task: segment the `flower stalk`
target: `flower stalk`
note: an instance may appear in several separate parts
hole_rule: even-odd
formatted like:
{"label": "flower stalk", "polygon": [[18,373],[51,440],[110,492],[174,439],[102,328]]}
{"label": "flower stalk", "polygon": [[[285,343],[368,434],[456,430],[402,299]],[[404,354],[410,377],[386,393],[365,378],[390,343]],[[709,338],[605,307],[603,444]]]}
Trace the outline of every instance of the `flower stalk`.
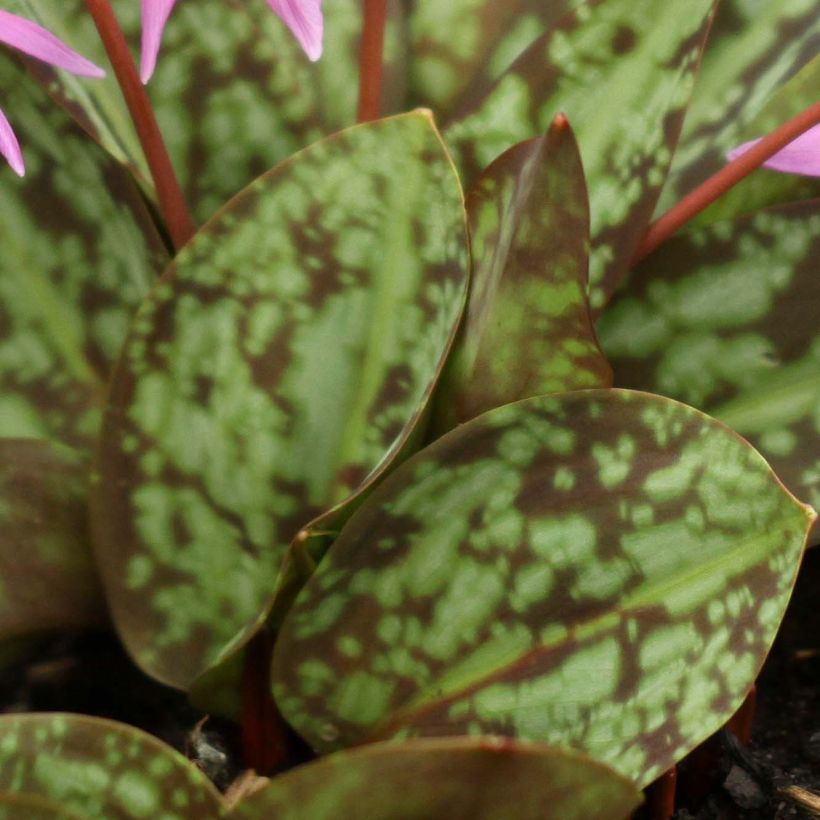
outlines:
{"label": "flower stalk", "polygon": [[380,115],[382,89],[384,68],[383,63],[384,35],[386,20],[386,0],[364,0],[364,19],[359,62],[359,95],[357,119],[360,123],[378,119]]}
{"label": "flower stalk", "polygon": [[112,65],[145,155],[156,191],[159,209],[175,249],[179,250],[193,235],[196,229],[170,159],[151,104],[140,78],[123,33],[108,0],[85,0],[87,8],[92,16]]}

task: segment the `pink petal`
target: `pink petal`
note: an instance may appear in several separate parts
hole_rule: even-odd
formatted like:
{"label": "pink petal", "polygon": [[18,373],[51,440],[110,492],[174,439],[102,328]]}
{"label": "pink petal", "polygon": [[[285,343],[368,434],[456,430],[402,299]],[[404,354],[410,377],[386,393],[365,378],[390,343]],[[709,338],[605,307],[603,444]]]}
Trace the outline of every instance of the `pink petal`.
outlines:
{"label": "pink petal", "polygon": [[[766,161],[763,166],[777,171],[808,176],[820,176],[820,125],[816,125],[798,137]],[[761,140],[757,139],[743,144],[729,151],[727,155],[731,161],[743,154]]]}
{"label": "pink petal", "polygon": [[78,75],[93,77],[104,77],[105,71],[83,57],[45,29],[34,22],[5,11],[0,11],[0,41],[28,55]]}
{"label": "pink petal", "polygon": [[21,177],[25,175],[25,170],[21,151],[18,142],[11,126],[1,109],[0,112],[0,153],[4,157],[15,172]]}
{"label": "pink petal", "polygon": [[177,0],[141,0],[142,18],[141,66],[140,74],[143,84],[148,82],[154,71],[163,31],[168,18]]}
{"label": "pink petal", "polygon": [[323,17],[321,9],[321,0],[267,0],[269,7],[284,21],[311,61],[316,61],[321,57],[323,36]]}

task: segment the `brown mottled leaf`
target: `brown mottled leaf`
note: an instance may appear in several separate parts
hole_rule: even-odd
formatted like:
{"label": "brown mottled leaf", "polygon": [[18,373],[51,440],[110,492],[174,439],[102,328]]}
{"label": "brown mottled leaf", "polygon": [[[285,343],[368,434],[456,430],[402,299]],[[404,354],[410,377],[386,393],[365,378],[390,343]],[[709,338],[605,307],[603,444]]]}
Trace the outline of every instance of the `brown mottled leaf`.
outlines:
{"label": "brown mottled leaf", "polygon": [[695,410],[665,398],[619,390],[592,390],[535,398],[493,410],[451,432],[415,456],[390,476],[352,517],[284,620],[273,660],[273,693],[284,716],[316,749],[324,752],[387,736],[497,734],[576,749],[644,785],[679,760],[734,713],[756,677],[785,610],[814,513],[785,491],[761,456],[731,430]]}
{"label": "brown mottled leaf", "polygon": [[258,820],[263,817],[284,820],[484,820],[623,820],[642,800],[635,786],[606,767],[579,756],[532,744],[522,744],[499,738],[453,738],[432,740],[414,740],[397,744],[377,744],[346,752],[338,753],[274,779],[264,788],[242,801],[231,816],[241,820]]}
{"label": "brown mottled leaf", "polygon": [[583,171],[574,137],[566,119],[559,115],[544,136],[518,145],[501,155],[480,177],[466,199],[474,270],[465,318],[438,392],[438,427],[446,430],[491,408],[540,394],[611,385],[611,370],[599,348],[592,324],[587,296],[587,270],[589,243],[589,213]]}
{"label": "brown mottled leaf", "polygon": [[105,604],[94,567],[87,518],[88,465],[77,453],[44,441],[0,439],[0,640],[48,629],[101,625],[107,622]]}
{"label": "brown mottled leaf", "polygon": [[249,187],[184,249],[138,314],[113,383],[101,448],[100,475],[92,506],[97,554],[117,627],[138,662],[159,679],[184,688],[229,648],[233,639],[264,616],[288,542],[316,515],[344,503],[378,479],[397,457],[421,421],[460,317],[466,292],[466,235],[463,202],[457,177],[428,112],[417,112],[353,128],[308,148]]}
{"label": "brown mottled leaf", "polygon": [[6,792],[0,792],[0,820],[95,820],[88,815],[67,808],[56,801],[49,800],[35,795]]}
{"label": "brown mottled leaf", "polygon": [[760,212],[751,216],[691,229],[665,243],[635,270],[626,287],[606,310],[598,325],[602,343],[613,363],[617,385],[649,390],[691,403],[720,418],[759,447],[783,481],[799,496],[820,508],[820,327],[820,200]]}
{"label": "brown mottled leaf", "polygon": [[206,776],[182,755],[152,736],[125,724],[85,716],[55,713],[0,715],[0,792],[41,798],[58,803],[70,811],[93,820],[143,820],[149,818],[168,820],[217,820],[226,816],[220,796]]}

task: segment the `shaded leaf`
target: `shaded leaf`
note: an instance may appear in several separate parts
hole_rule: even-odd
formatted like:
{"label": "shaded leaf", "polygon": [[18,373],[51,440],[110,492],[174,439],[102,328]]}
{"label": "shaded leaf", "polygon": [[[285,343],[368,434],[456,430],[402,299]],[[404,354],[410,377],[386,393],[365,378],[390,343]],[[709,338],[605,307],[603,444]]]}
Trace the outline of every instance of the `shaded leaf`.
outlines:
{"label": "shaded leaf", "polygon": [[35,795],[0,792],[0,820],[93,820],[89,816],[69,809],[55,801],[51,801]]}
{"label": "shaded leaf", "polygon": [[589,213],[584,178],[577,146],[566,119],[559,116],[544,136],[515,146],[496,160],[479,178],[466,200],[474,269],[464,322],[438,391],[440,426],[447,430],[494,407],[544,393],[611,385],[611,371],[598,346],[590,316],[586,290],[589,241]]}
{"label": "shaded leaf", "polygon": [[600,308],[630,261],[651,216],[674,149],[714,5],[713,0],[694,0],[686,4],[659,4],[653,0],[587,0],[526,50],[493,85],[474,85],[459,108],[448,115],[444,133],[468,182],[501,152],[517,142],[543,132],[557,112],[563,112],[575,127],[589,189],[591,216],[590,298],[593,308]]}
{"label": "shaded leaf", "polygon": [[215,820],[225,815],[219,794],[204,774],[179,753],[150,735],[127,725],[92,717],[55,713],[0,716],[0,791],[45,798],[93,820],[141,820],[146,817],[167,820]]}
{"label": "shaded leaf", "polygon": [[466,242],[462,196],[454,171],[428,113],[419,112],[354,128],[313,146],[258,180],[202,231],[182,253],[140,311],[112,387],[101,450],[101,476],[92,505],[98,558],[118,629],[139,663],[158,679],[183,687],[215,660],[242,628],[261,617],[260,608],[273,592],[285,547],[307,522],[375,481],[398,455],[423,414],[462,309],[466,286]]}
{"label": "shaded leaf", "polygon": [[3,108],[18,130],[26,157],[27,175],[22,180],[9,173],[0,173],[0,241],[4,250],[0,260],[0,437],[53,438],[81,449],[91,448],[97,431],[102,390],[126,334],[127,324],[161,265],[164,253],[144,207],[127,176],[76,128],[7,54],[0,54],[0,85],[3,89]]}
{"label": "shaded leaf", "polygon": [[[726,152],[745,141],[764,133],[748,133],[750,128],[779,87],[820,51],[820,6],[816,0],[779,0],[775,3],[743,0],[721,0],[705,51],[677,150],[657,208],[658,214],[668,210],[687,193],[725,165]],[[751,191],[759,191],[760,171],[739,187],[747,192],[733,199],[735,211],[719,203],[709,219],[726,218],[754,208],[756,203],[746,198]],[[816,84],[809,99],[795,96],[790,114],[769,125],[772,129],[816,100]],[[773,175],[762,171],[766,187],[771,186]],[[774,184],[778,187],[785,182],[781,180]],[[786,184],[796,186],[793,179]]]}
{"label": "shaded leaf", "polygon": [[615,370],[617,385],[649,390],[694,404],[721,419],[759,447],[783,481],[798,495],[820,508],[820,330],[816,321],[820,310],[820,201],[796,204],[729,221],[691,229],[665,243],[634,271],[625,290],[613,301],[598,324],[601,340]]}
{"label": "shaded leaf", "polygon": [[416,740],[398,744],[380,744],[340,753],[302,767],[272,780],[265,788],[245,799],[232,815],[242,820],[274,817],[278,820],[497,820],[620,820],[642,801],[637,788],[605,767],[581,757],[535,745],[521,744],[498,738],[454,738],[433,740]]}
{"label": "shaded leaf", "polygon": [[45,441],[0,439],[0,640],[48,629],[103,625],[107,622],[105,604],[94,567],[87,518],[88,465],[76,453]]}
{"label": "shaded leaf", "polygon": [[407,462],[383,483],[351,519],[285,618],[273,660],[273,692],[285,718],[318,750],[325,751],[393,735],[500,734],[577,749],[645,786],[720,726],[737,709],[763,662],[788,600],[813,512],[784,491],[761,456],[729,429],[690,408],[663,398],[629,391],[595,390],[531,399],[494,410],[454,430]]}

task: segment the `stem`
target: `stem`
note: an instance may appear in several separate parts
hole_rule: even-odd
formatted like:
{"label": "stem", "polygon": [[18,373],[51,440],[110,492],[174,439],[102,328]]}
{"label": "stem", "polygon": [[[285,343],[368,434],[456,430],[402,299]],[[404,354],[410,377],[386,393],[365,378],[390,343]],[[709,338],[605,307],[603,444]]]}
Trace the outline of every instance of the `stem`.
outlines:
{"label": "stem", "polygon": [[798,115],[780,126],[741,156],[728,164],[687,195],[651,225],[644,236],[632,262],[633,267],[684,225],[781,149],[812,127],[820,123],[820,103],[815,103]]}
{"label": "stem", "polygon": [[141,82],[127,43],[108,0],[85,0],[87,8],[93,18],[113,68],[145,155],[157,194],[159,209],[176,250],[180,249],[192,236],[196,229],[175,173],[146,91]]}
{"label": "stem", "polygon": [[364,19],[359,62],[359,97],[357,119],[360,123],[379,118],[383,76],[383,52],[386,17],[386,0],[364,0]]}

